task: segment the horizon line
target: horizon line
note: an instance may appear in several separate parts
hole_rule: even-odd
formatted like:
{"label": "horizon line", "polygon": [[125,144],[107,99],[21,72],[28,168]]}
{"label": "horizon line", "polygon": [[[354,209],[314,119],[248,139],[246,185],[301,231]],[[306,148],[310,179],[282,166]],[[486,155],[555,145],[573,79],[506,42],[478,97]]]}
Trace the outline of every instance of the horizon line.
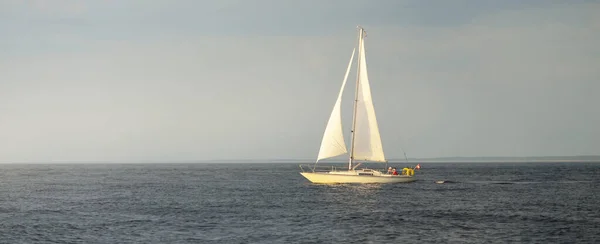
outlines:
{"label": "horizon line", "polygon": [[[50,160],[28,161],[6,161],[4,162],[0,161],[0,164],[83,164],[87,163],[106,164],[128,164],[133,163],[137,164],[142,163],[198,163],[223,162],[232,161],[240,162],[264,161],[264,163],[289,162],[300,162],[315,163],[314,159],[289,158],[239,159],[232,158],[230,159],[183,159],[179,160],[157,159],[129,160]],[[578,155],[576,156],[456,156],[419,158],[415,157],[408,157],[408,161],[412,161],[413,163],[426,162],[455,163],[459,163],[463,160],[467,162],[505,162],[493,160],[508,160],[508,162],[571,162],[575,161],[586,162],[600,162],[600,155]],[[406,158],[389,158],[387,163],[407,163]],[[346,162],[346,159],[330,159],[326,161],[321,161],[318,163],[335,163]],[[366,162],[369,163],[377,163],[375,162]]]}

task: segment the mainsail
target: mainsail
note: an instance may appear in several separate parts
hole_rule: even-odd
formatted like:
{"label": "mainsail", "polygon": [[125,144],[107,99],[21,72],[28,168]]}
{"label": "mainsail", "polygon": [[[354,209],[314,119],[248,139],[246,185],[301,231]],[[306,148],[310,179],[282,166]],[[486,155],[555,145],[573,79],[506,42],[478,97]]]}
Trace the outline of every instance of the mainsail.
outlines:
{"label": "mainsail", "polygon": [[355,120],[353,154],[352,156],[354,160],[360,160],[378,162],[386,162],[383,150],[371,94],[367,70],[366,58],[364,45],[364,41],[361,34],[361,38],[358,62],[359,62],[359,66],[358,91]]}
{"label": "mainsail", "polygon": [[338,97],[332,111],[325,130],[322,140],[319,153],[316,161],[327,158],[333,157],[347,153],[347,151],[344,139],[342,126],[341,115],[341,103],[343,91],[351,68],[355,52],[355,49],[354,49],[346,71],[342,85],[339,92]]}

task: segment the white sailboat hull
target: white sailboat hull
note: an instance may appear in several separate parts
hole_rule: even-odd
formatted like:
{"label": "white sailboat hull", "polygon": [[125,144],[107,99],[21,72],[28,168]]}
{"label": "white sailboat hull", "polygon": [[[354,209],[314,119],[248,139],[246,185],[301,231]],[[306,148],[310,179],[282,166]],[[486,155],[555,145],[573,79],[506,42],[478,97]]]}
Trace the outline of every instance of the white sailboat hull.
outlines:
{"label": "white sailboat hull", "polygon": [[406,183],[415,181],[417,179],[413,176],[403,175],[381,175],[377,176],[373,175],[342,174],[330,172],[301,172],[300,174],[313,183],[329,184],[344,183]]}

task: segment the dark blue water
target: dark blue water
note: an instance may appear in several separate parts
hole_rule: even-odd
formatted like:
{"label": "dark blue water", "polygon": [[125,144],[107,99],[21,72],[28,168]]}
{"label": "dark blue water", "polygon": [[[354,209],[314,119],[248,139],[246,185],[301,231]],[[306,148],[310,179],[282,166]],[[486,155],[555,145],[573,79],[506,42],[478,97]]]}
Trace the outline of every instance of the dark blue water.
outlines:
{"label": "dark blue water", "polygon": [[[412,183],[385,185],[313,185],[301,177],[297,164],[140,164],[118,165],[113,164],[15,165],[0,165],[0,242],[5,243],[600,243],[600,164],[587,163],[517,164],[422,164],[422,170],[418,171],[419,181]],[[435,184],[434,180],[447,180],[455,183]]]}

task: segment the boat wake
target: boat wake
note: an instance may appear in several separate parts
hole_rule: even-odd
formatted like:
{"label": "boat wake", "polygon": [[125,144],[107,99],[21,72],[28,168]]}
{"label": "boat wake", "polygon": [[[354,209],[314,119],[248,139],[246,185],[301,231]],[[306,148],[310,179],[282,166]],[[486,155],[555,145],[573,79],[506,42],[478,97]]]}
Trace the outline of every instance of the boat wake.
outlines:
{"label": "boat wake", "polygon": [[517,181],[468,181],[464,182],[447,180],[435,180],[437,181],[433,181],[437,184],[452,184],[457,183],[476,184],[497,184],[501,185],[508,184],[506,185],[515,184],[538,184],[543,182],[537,182],[529,181],[531,182]]}
{"label": "boat wake", "polygon": [[[459,181],[443,180],[435,180],[434,183],[439,184],[452,184],[456,183],[471,184],[484,184],[505,185],[510,185],[515,184],[519,185],[524,184],[538,184],[547,183],[549,182],[537,181],[467,181],[463,182]],[[555,184],[563,184],[584,183],[594,183],[594,181],[587,181],[567,180],[562,180],[558,181],[549,181]]]}
{"label": "boat wake", "polygon": [[437,184],[446,184],[457,183],[461,183],[457,181],[441,180],[439,180],[434,182]]}

